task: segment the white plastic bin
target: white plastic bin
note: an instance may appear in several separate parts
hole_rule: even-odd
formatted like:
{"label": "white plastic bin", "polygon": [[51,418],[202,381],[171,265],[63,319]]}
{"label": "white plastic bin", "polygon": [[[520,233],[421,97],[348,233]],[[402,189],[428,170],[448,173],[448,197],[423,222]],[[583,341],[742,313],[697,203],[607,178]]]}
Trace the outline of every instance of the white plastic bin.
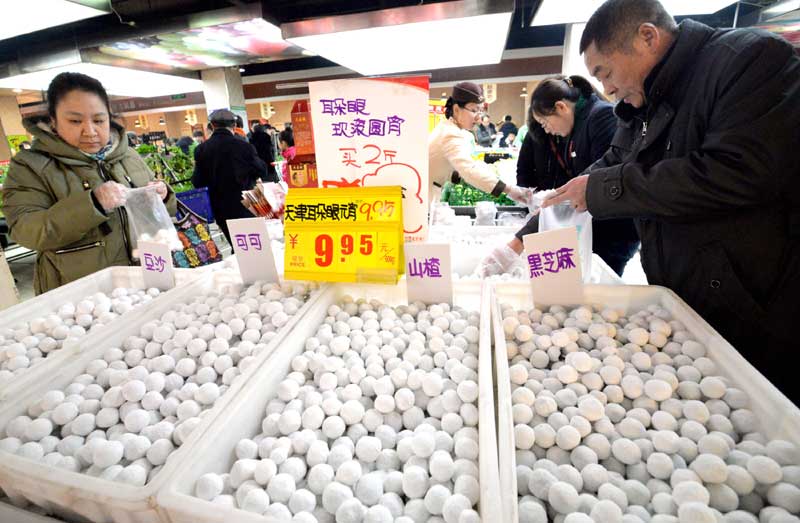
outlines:
{"label": "white plastic bin", "polygon": [[[0,313],[0,328],[12,328],[18,324],[56,312],[64,304],[81,300],[99,292],[109,294],[116,288],[130,288],[141,289],[145,288],[141,267],[109,267],[21,303]],[[47,378],[55,369],[64,364],[65,359],[74,354],[77,348],[74,344],[50,353],[47,358],[23,372],[5,384],[0,385],[0,406],[6,400],[17,397],[20,389],[31,383],[35,383]],[[204,273],[191,269],[175,269],[176,289],[203,276]],[[119,324],[138,314],[138,307],[97,329],[96,332],[115,330]],[[156,300],[168,295],[170,290],[159,295]]]}
{"label": "white plastic bin", "polygon": [[[259,371],[274,350],[285,340],[322,295],[323,290],[314,291],[305,304],[277,334],[264,351],[258,355],[255,363],[233,382],[229,389],[203,417],[203,421],[181,447],[171,455],[159,474],[143,487],[136,487],[50,467],[0,451],[0,487],[11,500],[21,502],[28,501],[66,519],[83,519],[98,523],[143,523],[168,522],[155,508],[155,496],[184,459],[193,460],[197,455],[193,448],[216,417],[227,409],[232,400],[239,392]],[[215,272],[164,297],[123,322],[116,322],[114,331],[106,329],[88,334],[79,343],[78,354],[53,371],[48,378],[25,389],[11,402],[0,408],[0,435],[11,419],[22,414],[48,390],[65,388],[77,376],[81,374],[88,363],[101,356],[108,347],[120,347],[128,336],[139,333],[142,325],[161,316],[179,304],[190,302],[193,298],[207,290],[242,281],[237,273]]]}
{"label": "white plastic bin", "polygon": [[[260,432],[266,406],[276,395],[278,386],[289,370],[292,359],[303,352],[306,339],[314,334],[326,316],[328,307],[345,295],[377,299],[391,305],[407,303],[405,285],[403,281],[397,286],[363,285],[338,285],[328,290],[307,313],[301,325],[273,355],[256,378],[247,385],[204,435],[200,444],[194,448],[194,459],[184,461],[158,496],[158,506],[168,514],[170,523],[266,523],[274,520],[238,509],[225,508],[193,496],[195,484],[199,477],[209,472],[224,473],[229,472],[235,460],[234,449],[239,440],[252,437]],[[488,291],[482,294],[480,282],[454,285],[454,303],[469,310],[478,310],[481,314],[481,336],[479,350],[479,461],[481,496],[479,509],[483,522],[494,523],[504,521],[499,502],[497,447],[491,353],[490,301]]]}
{"label": "white plastic bin", "polygon": [[[682,323],[693,336],[707,347],[707,356],[716,364],[719,374],[726,377],[738,388],[747,393],[750,399],[750,408],[758,417],[763,434],[769,438],[785,439],[800,446],[800,409],[794,405],[725,340],[704,320],[671,290],[657,286],[611,286],[591,285],[585,287],[585,303],[621,309],[627,313],[645,309],[648,305],[658,304],[668,311],[674,319]],[[501,488],[503,493],[503,504],[510,509],[511,517],[505,521],[518,523],[517,502],[517,483],[511,393],[505,335],[502,327],[501,304],[508,304],[521,309],[533,307],[529,288],[499,283],[493,290],[493,320],[495,340],[495,356],[498,392],[498,440]]]}
{"label": "white plastic bin", "polygon": [[64,523],[61,521],[19,508],[7,503],[0,501],[0,522],[5,523]]}

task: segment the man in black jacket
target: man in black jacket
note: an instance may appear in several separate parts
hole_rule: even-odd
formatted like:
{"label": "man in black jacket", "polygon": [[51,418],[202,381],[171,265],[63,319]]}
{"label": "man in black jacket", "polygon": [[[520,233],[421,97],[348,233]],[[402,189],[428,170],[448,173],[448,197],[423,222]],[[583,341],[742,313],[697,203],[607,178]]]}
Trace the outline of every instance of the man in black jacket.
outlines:
{"label": "man in black jacket", "polygon": [[209,118],[213,133],[210,138],[195,149],[195,168],[192,181],[195,187],[208,187],[212,210],[220,227],[229,243],[232,244],[226,220],[242,218],[252,218],[253,214],[241,204],[242,191],[252,189],[258,179],[266,174],[267,166],[258,156],[254,147],[245,140],[234,135],[235,115],[229,110],[222,109],[212,112]]}
{"label": "man in black jacket", "polygon": [[578,209],[588,209],[595,218],[635,217],[642,244],[642,262],[650,283],[670,287],[686,301],[758,369],[796,403],[800,403],[800,385],[790,364],[798,345],[791,328],[800,312],[800,174],[796,157],[800,147],[800,60],[789,43],[774,35],[753,29],[717,30],[687,19],[678,26],[657,0],[607,0],[588,21],[580,46],[589,70],[619,102],[615,111],[621,122],[609,152],[583,175],[567,183],[546,205],[568,200]]}
{"label": "man in black jacket", "polygon": [[275,160],[274,151],[274,145],[271,136],[267,134],[266,130],[260,123],[254,125],[249,138],[250,143],[254,146],[259,157],[267,165],[267,171],[263,174],[262,179],[266,182],[279,182],[279,177],[274,165]]}

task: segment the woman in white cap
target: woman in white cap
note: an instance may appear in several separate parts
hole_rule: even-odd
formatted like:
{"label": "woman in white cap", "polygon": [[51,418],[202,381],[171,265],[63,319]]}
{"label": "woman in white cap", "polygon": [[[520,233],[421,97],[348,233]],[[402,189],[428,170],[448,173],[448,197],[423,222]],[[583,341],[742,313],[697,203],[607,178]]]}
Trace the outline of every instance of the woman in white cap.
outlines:
{"label": "woman in white cap", "polygon": [[517,202],[526,206],[531,190],[513,185],[508,185],[498,179],[493,169],[487,164],[472,158],[472,152],[465,133],[469,133],[478,121],[485,106],[482,88],[473,82],[460,82],[454,86],[452,96],[448,98],[445,108],[446,120],[442,121],[432,132],[429,137],[429,194],[432,201],[439,201],[441,189],[446,182],[460,179],[481,190],[496,196],[504,193]]}

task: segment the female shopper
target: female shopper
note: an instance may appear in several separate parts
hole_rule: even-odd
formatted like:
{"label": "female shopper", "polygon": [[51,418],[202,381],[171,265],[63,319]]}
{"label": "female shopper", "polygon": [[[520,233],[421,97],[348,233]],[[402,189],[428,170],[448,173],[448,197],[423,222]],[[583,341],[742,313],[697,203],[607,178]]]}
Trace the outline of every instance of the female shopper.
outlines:
{"label": "female shopper", "polygon": [[289,171],[288,164],[292,162],[296,155],[296,149],[293,134],[293,129],[288,127],[278,134],[278,141],[281,154],[285,161],[282,165],[282,178],[287,184],[289,181]]}
{"label": "female shopper", "polygon": [[531,191],[514,185],[507,185],[498,178],[490,166],[484,162],[473,159],[471,153],[472,149],[466,133],[470,134],[478,119],[484,106],[483,92],[479,85],[469,82],[461,82],[454,86],[452,95],[447,101],[445,107],[446,120],[442,121],[432,132],[429,137],[429,196],[431,203],[439,200],[442,188],[447,181],[457,181],[461,178],[467,183],[494,196],[504,193],[517,202],[526,205]]}
{"label": "female shopper", "polygon": [[125,130],[112,119],[108,95],[98,80],[79,73],[61,73],[52,80],[47,92],[49,123],[25,122],[28,132],[34,136],[32,150],[19,152],[12,160],[3,189],[3,209],[9,225],[11,238],[24,247],[37,251],[34,284],[37,295],[109,266],[132,265],[129,222],[123,207],[127,188],[153,185],[171,213],[175,213],[175,195],[163,182],[157,181],[135,150],[129,147]]}
{"label": "female shopper", "polygon": [[[617,124],[612,104],[602,100],[589,82],[581,76],[559,76],[542,81],[532,95],[530,113],[546,134],[561,140],[545,140],[540,134],[539,141],[543,146],[534,152],[534,157],[539,156],[540,164],[547,158],[551,166],[554,159],[560,169],[554,171],[537,169],[529,184],[540,190],[547,190],[556,188],[584,172],[610,148]],[[615,219],[611,220],[592,220],[593,249],[617,274],[622,275],[626,264],[638,249],[639,239],[631,219]],[[497,248],[484,260],[479,270],[485,275],[505,272],[514,262],[523,249],[522,237],[538,231],[538,216],[534,216],[508,245]]]}

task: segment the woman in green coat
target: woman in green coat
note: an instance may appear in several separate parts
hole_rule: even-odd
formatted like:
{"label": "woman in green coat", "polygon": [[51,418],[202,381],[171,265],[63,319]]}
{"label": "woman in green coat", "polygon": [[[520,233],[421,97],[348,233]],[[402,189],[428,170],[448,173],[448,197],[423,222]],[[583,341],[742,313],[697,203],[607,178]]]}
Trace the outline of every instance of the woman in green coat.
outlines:
{"label": "woman in green coat", "polygon": [[108,95],[98,80],[78,73],[62,73],[53,79],[48,89],[49,122],[35,124],[27,120],[26,128],[34,137],[32,149],[18,153],[12,160],[3,189],[3,208],[13,241],[37,252],[34,284],[37,295],[107,267],[132,264],[129,220],[123,207],[127,188],[155,185],[171,214],[175,213],[175,195],[163,182],[157,180],[134,149],[129,148],[124,129],[112,120]]}

